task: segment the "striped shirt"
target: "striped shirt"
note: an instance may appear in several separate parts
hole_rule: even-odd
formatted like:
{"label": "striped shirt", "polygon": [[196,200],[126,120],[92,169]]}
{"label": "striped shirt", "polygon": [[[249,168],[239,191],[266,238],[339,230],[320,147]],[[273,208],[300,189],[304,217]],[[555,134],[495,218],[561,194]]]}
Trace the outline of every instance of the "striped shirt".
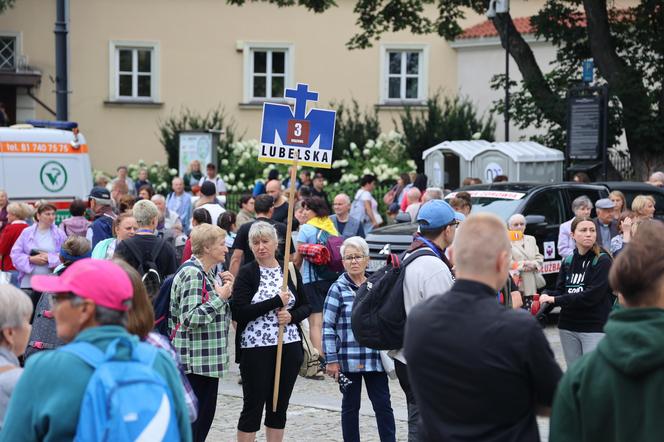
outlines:
{"label": "striped shirt", "polygon": [[351,326],[351,316],[352,308],[358,286],[353,283],[347,273],[343,273],[335,283],[330,288],[324,304],[323,346],[327,363],[339,363],[342,372],[361,372],[384,371],[382,365],[379,351],[361,346],[355,340]]}

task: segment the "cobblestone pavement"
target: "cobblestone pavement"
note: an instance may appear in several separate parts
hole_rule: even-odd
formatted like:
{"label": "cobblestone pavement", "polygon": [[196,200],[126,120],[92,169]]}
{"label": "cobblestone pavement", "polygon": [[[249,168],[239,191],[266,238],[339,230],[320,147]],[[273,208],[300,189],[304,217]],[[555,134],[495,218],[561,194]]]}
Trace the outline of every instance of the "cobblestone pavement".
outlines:
{"label": "cobblestone pavement", "polygon": [[[337,385],[331,379],[313,380],[298,377],[291,399],[287,417],[285,440],[301,442],[325,442],[342,440],[340,418],[341,395]],[[242,389],[238,383],[239,371],[237,364],[232,364],[231,374],[220,382],[218,401],[215,419],[208,437],[208,441],[235,441],[236,427],[242,406]],[[397,437],[399,441],[407,441],[407,415],[405,397],[396,379],[389,382],[396,423]],[[363,441],[379,441],[374,415],[365,389],[363,389],[360,416],[360,430]],[[547,337],[554,351],[557,360],[563,369],[565,365],[557,329],[550,325],[545,331]],[[549,424],[547,418],[537,418],[542,441],[548,441]],[[262,429],[257,435],[257,440],[264,441],[266,437]]]}

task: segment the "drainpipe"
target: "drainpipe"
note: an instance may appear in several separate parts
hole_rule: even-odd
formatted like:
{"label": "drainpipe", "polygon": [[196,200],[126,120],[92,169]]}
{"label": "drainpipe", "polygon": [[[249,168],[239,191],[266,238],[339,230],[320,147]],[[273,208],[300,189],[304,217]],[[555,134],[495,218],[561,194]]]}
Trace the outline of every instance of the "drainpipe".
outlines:
{"label": "drainpipe", "polygon": [[69,0],[56,0],[56,19],[54,32],[55,34],[55,50],[56,72],[55,86],[56,100],[56,119],[63,121],[68,120],[68,26]]}

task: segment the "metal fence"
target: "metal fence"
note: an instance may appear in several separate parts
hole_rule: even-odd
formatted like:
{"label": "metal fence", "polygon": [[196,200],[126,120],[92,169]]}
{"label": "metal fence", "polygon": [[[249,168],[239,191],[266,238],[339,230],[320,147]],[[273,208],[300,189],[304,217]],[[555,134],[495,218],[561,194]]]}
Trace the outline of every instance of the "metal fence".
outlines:
{"label": "metal fence", "polygon": [[624,180],[634,180],[634,170],[631,163],[631,159],[630,155],[628,151],[620,150],[612,148],[609,148],[608,151],[609,160],[617,171],[618,171]]}

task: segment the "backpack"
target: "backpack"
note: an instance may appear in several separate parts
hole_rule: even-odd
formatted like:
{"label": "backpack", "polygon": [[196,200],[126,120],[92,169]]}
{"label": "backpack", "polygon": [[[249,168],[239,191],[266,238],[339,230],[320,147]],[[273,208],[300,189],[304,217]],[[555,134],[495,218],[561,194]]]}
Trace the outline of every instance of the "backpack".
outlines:
{"label": "backpack", "polygon": [[371,275],[358,289],[352,310],[351,319],[352,331],[357,342],[362,346],[378,350],[388,350],[399,349],[403,347],[404,330],[406,321],[403,284],[406,267],[416,259],[422,256],[438,256],[428,248],[421,248],[413,252],[404,260],[405,253],[400,256],[391,253],[388,257],[386,265]]}
{"label": "backpack", "polygon": [[340,249],[344,241],[343,237],[331,235],[326,231],[319,229],[316,238],[317,245],[326,247],[329,257],[329,261],[323,265],[317,265],[312,262],[312,267],[313,267],[319,280],[333,281],[339,277],[339,273],[344,270],[341,253]]}
{"label": "backpack", "polygon": [[[171,275],[166,278],[161,286],[157,295],[153,301],[154,315],[155,319],[154,330],[158,333],[167,337],[172,340],[180,324],[177,324],[175,330],[171,331],[168,326],[170,316],[171,294],[172,287],[175,276],[184,268],[190,266],[196,266],[192,261],[187,261],[178,268],[175,274]],[[203,285],[203,302],[207,302],[209,296],[205,282]]]}
{"label": "backpack", "polygon": [[123,242],[128,248],[137,260],[139,264],[137,270],[142,277],[142,281],[151,300],[159,293],[162,282],[161,276],[156,265],[156,261],[165,243],[165,239],[157,237],[157,240],[151,250],[139,250],[137,245],[130,241]]}
{"label": "backpack", "polygon": [[[86,342],[77,342],[61,347],[60,351],[64,351],[75,355],[95,369],[87,385],[82,401],[75,439],[79,441],[179,441],[180,437],[173,396],[169,387],[161,376],[154,370],[153,366],[159,350],[151,345],[122,337],[111,342],[105,353],[93,344]],[[116,360],[117,350],[122,346],[127,347],[131,354],[131,360]]]}

